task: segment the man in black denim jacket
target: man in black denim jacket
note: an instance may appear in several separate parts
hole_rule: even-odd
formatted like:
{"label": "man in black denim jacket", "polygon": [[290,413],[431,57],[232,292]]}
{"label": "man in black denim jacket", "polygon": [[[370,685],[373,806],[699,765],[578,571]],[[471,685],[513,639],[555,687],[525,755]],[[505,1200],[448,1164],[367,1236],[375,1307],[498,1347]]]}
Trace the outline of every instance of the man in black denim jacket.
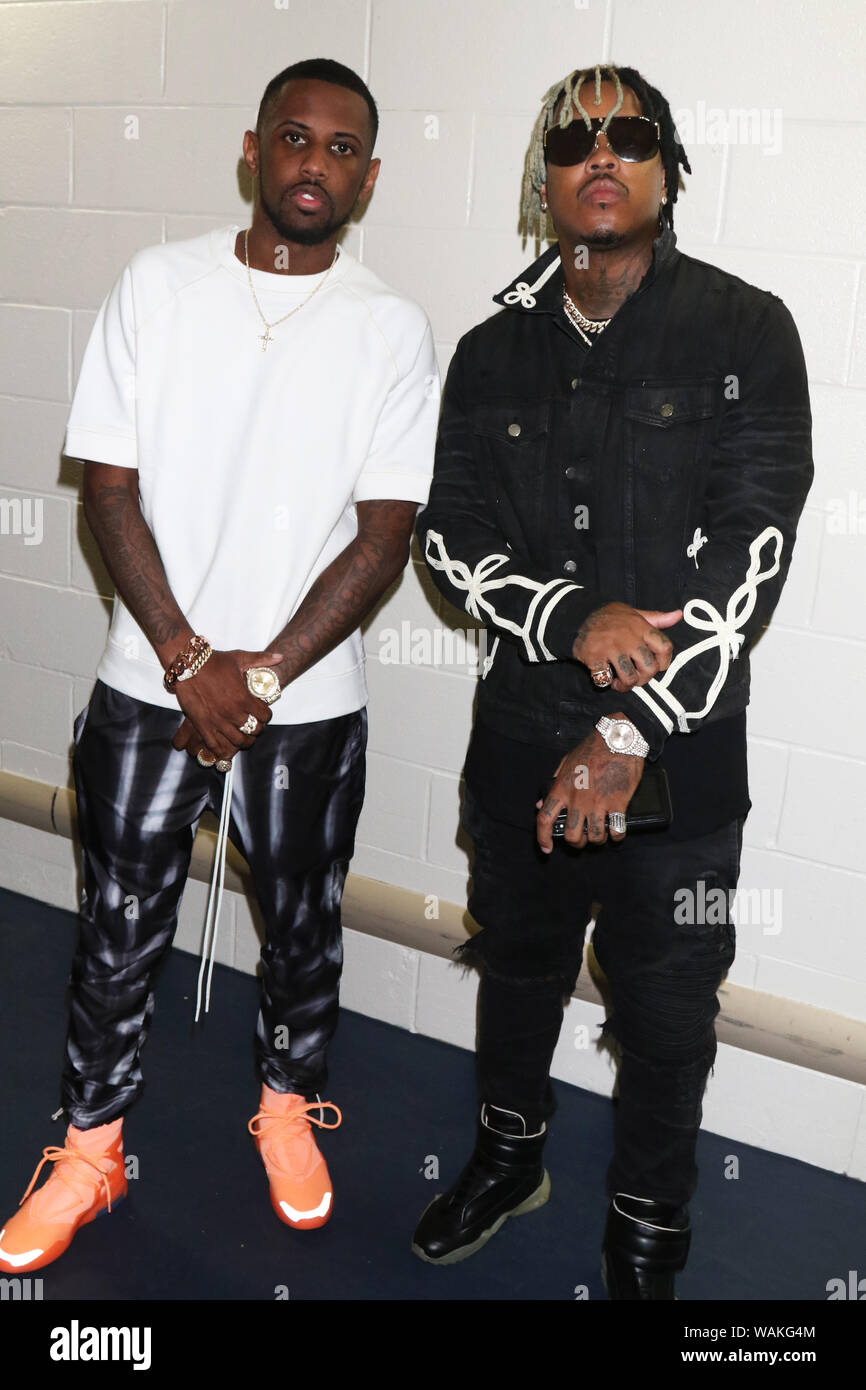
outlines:
{"label": "man in black denim jacket", "polygon": [[[464,950],[482,965],[478,1054],[482,1104],[475,1152],[455,1187],[432,1202],[416,1231],[414,1251],[434,1263],[450,1263],[477,1251],[508,1216],[543,1204],[549,1187],[541,1152],[555,1104],[548,1075],[566,996],[574,987],[592,902],[602,903],[592,942],[610,989],[614,1012],[605,1025],[621,1048],[620,1086],[603,1267],[611,1298],[673,1299],[673,1273],[686,1265],[701,1099],[715,1052],[716,991],[735,954],[729,903],[735,889],[748,799],[745,710],[749,695],[749,647],[770,619],[788,572],[797,524],[812,479],[811,418],[803,353],[792,316],[779,298],[677,250],[672,215],[681,165],[690,172],[665,99],[633,69],[596,68],[552,86],[536,126],[524,183],[524,224],[541,232],[548,206],[559,240],[497,297],[504,310],[473,329],[458,344],[444,392],[433,488],[416,530],[433,579],[451,603],[485,624],[489,638],[467,764],[464,825],[475,842],[471,912],[482,928]],[[647,764],[667,770],[674,813],[670,828],[625,834],[624,815]],[[722,888],[727,910],[676,915],[677,903],[706,904],[710,887]],[[565,845],[553,846],[553,821],[566,813]]]}

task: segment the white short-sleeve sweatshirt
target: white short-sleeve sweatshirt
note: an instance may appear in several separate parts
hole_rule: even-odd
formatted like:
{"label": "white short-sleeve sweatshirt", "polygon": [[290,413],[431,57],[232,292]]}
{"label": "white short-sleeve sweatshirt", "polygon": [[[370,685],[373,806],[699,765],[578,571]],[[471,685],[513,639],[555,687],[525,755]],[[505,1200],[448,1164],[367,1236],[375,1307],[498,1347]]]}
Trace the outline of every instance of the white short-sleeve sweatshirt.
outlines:
{"label": "white short-sleeve sweatshirt", "polygon": [[[172,592],[192,628],[220,649],[265,650],[288,621],[317,577],[357,534],[355,502],[384,498],[426,502],[432,473],[440,385],[431,331],[424,311],[342,250],[330,272],[304,276],[251,271],[264,318],[271,324],[320,289],[298,312],[271,329],[271,342],[263,349],[264,328],[250,291],[246,266],[235,256],[236,225],[180,242],[148,248],[134,255],[102,305],[88,344],[68,421],[64,449],[70,456],[138,470],[141,511],[156,541]],[[351,713],[367,700],[361,633],[356,631],[284,690],[273,709],[273,723],[295,724]],[[162,668],[144,633],[116,595],[110,631],[96,675],[106,684],[156,706],[180,708],[162,685]]]}

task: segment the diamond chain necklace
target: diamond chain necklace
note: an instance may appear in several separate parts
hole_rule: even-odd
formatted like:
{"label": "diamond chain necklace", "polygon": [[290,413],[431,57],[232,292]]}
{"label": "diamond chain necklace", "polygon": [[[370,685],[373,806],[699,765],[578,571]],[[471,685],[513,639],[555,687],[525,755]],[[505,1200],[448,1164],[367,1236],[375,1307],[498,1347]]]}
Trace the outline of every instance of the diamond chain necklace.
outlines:
{"label": "diamond chain necklace", "polygon": [[609,324],[612,319],[600,320],[590,320],[581,312],[568,293],[567,289],[563,285],[563,305],[565,313],[569,320],[576,329],[586,344],[591,347],[592,343],[587,334],[591,333],[600,334]]}
{"label": "diamond chain necklace", "polygon": [[323,286],[335,264],[339,253],[339,244],[335,248],[334,257],[323,278],[302,302],[280,318],[270,323],[266,319],[263,313],[253,285],[248,253],[248,241],[249,229],[246,229],[244,235],[245,261],[249,286],[257,310],[266,330],[265,334],[259,335],[259,339],[262,343],[262,352],[266,351],[270,342],[275,340],[270,330],[282,323],[296,313],[308,303]]}

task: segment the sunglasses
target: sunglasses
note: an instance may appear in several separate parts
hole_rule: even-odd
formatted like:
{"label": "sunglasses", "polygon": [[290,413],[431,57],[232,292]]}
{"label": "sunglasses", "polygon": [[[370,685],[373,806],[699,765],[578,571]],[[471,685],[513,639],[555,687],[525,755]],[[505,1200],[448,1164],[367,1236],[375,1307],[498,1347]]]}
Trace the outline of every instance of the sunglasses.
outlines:
{"label": "sunglasses", "polygon": [[[610,148],[617,157],[627,162],[643,162],[653,157],[660,148],[658,123],[642,116],[613,116],[604,131]],[[593,118],[589,129],[584,121],[575,119],[565,128],[555,124],[544,133],[545,162],[557,166],[571,166],[584,162],[596,146],[599,134],[605,118]]]}

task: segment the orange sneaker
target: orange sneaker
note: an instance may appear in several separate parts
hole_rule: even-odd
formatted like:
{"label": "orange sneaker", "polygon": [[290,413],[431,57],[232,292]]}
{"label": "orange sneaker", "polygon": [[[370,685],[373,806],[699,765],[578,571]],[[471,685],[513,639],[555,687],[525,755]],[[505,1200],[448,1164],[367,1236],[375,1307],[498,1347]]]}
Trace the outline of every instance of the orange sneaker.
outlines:
{"label": "orange sneaker", "polygon": [[[312,1229],[324,1225],[330,1217],[333,1207],[332,1185],[325,1161],[318,1149],[310,1125],[314,1124],[323,1129],[336,1129],[343,1120],[339,1108],[330,1102],[307,1102],[302,1094],[278,1093],[263,1085],[259,1112],[249,1121],[248,1130],[254,1137],[269,1179],[272,1208],[281,1221],[297,1229]],[[334,1109],[338,1117],[336,1124],[327,1125],[310,1112],[321,1112],[326,1108]]]}
{"label": "orange sneaker", "polygon": [[[77,1230],[127,1195],[128,1187],[125,1172],[121,1130],[122,1122],[121,1118],[85,1132],[69,1125],[64,1148],[47,1146],[16,1212],[0,1232],[0,1271],[18,1274],[38,1269],[52,1262],[65,1252]],[[56,1165],[47,1181],[35,1194],[32,1190],[46,1161]]]}

